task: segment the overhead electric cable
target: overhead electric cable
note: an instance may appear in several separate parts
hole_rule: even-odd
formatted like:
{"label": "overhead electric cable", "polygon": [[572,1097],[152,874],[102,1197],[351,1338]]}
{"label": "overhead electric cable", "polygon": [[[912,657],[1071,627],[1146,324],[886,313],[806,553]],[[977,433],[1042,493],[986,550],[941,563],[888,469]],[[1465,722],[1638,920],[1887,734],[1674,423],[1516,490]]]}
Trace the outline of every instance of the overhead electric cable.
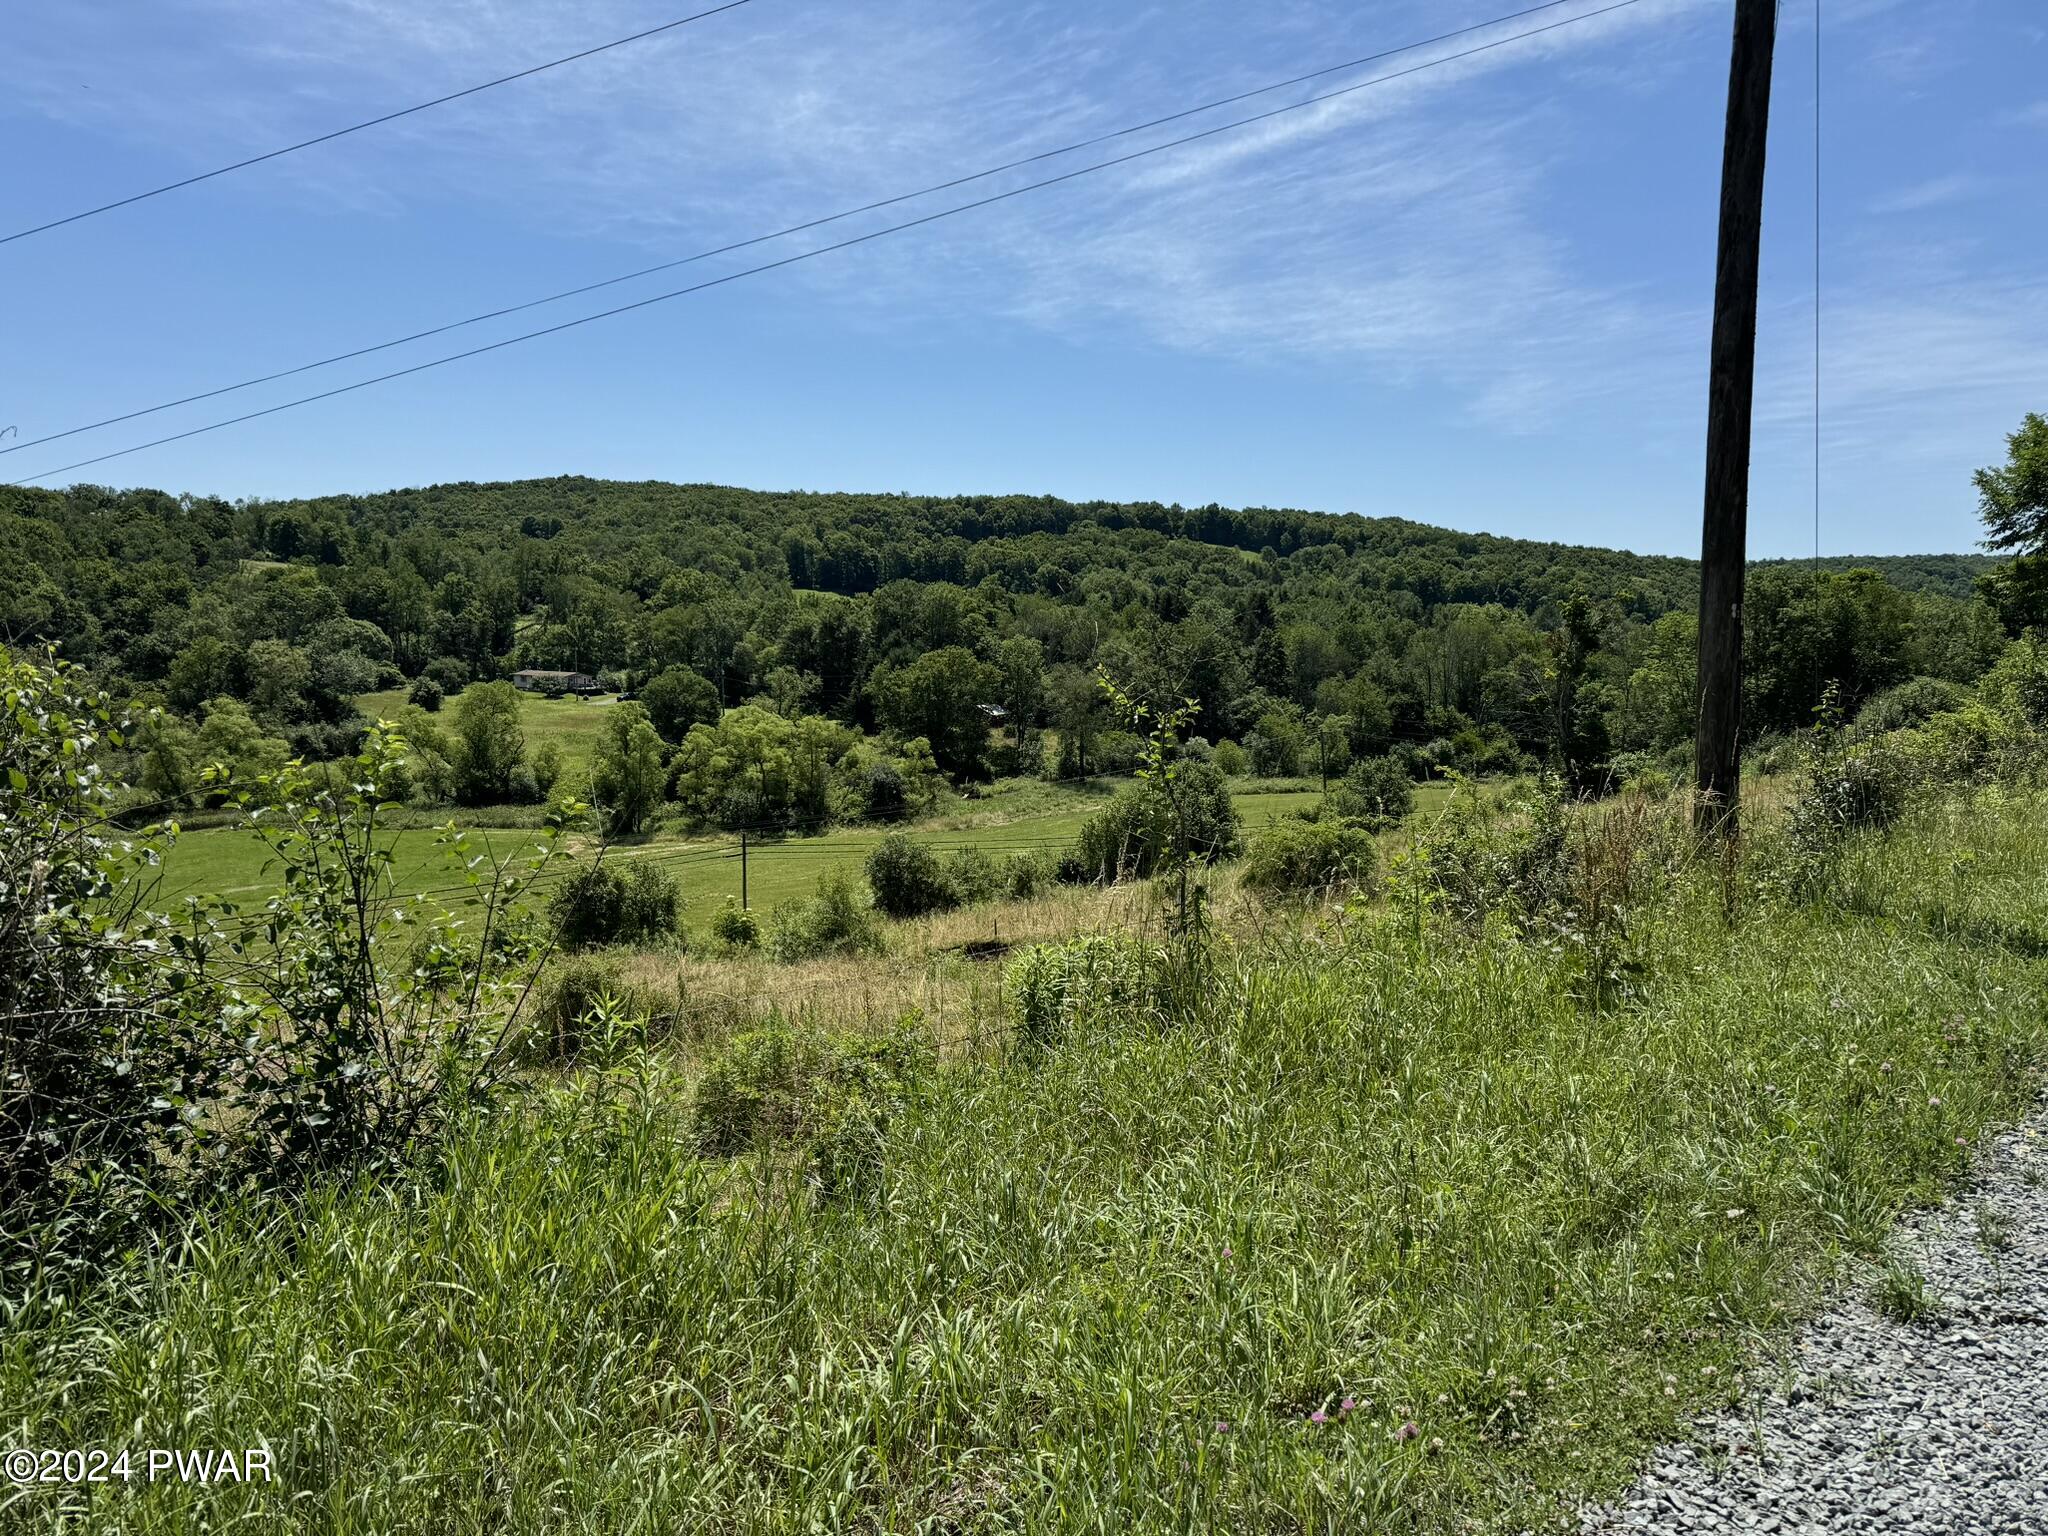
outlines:
{"label": "overhead electric cable", "polygon": [[1822,85],[1821,0],[1815,0],[1814,204],[1814,329],[1813,488],[1814,556],[1817,567],[1821,557],[1822,436]]}
{"label": "overhead electric cable", "polygon": [[509,305],[224,386],[190,394],[0,448],[2,455],[272,382],[745,249],[976,182],[1278,91],[1557,8],[1575,0],[1547,0],[1542,4],[1429,38],[1325,67],[1042,152],[759,235],[519,303]]}
{"label": "overhead electric cable", "polygon": [[5,484],[21,485],[258,419],[642,309],[880,239],[1266,121],[1624,9],[1639,0],[1610,0],[1609,4],[1557,21],[1262,112],[806,251],[448,355],[33,474]]}
{"label": "overhead electric cable", "polygon": [[748,0],[728,0],[724,4],[509,74],[198,174],[2,236],[0,244],[6,244],[178,190],[417,113],[679,28],[752,2]]}

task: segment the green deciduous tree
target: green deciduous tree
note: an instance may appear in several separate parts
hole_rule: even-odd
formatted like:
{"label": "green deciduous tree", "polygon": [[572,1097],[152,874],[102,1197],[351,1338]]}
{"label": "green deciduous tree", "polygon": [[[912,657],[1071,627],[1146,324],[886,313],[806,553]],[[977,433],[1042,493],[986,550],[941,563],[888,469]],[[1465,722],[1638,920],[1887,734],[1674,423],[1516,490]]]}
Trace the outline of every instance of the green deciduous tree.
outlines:
{"label": "green deciduous tree", "polygon": [[995,702],[1003,684],[1000,674],[964,647],[953,646],[926,653],[907,666],[880,670],[873,681],[877,715],[884,725],[906,736],[923,736],[930,744],[939,766],[959,778],[976,778],[986,774],[989,726],[982,707]]}
{"label": "green deciduous tree", "polygon": [[639,690],[639,699],[656,731],[671,744],[680,743],[697,724],[716,724],[721,710],[716,691],[707,679],[686,666],[668,666],[658,673]]}
{"label": "green deciduous tree", "polygon": [[521,719],[521,703],[517,689],[511,683],[498,682],[468,687],[456,703],[449,755],[457,800],[466,805],[502,803],[511,799],[513,771],[525,761],[525,741]]}
{"label": "green deciduous tree", "polygon": [[591,798],[604,817],[607,831],[615,837],[639,832],[661,803],[665,778],[662,743],[644,708],[636,702],[622,702],[609,708],[591,763]]}
{"label": "green deciduous tree", "polygon": [[2008,437],[2009,456],[2006,465],[1986,467],[1975,472],[1974,481],[1980,496],[1980,512],[1987,530],[1986,544],[1991,548],[2031,557],[2048,553],[2048,417],[2029,412],[2019,430]]}

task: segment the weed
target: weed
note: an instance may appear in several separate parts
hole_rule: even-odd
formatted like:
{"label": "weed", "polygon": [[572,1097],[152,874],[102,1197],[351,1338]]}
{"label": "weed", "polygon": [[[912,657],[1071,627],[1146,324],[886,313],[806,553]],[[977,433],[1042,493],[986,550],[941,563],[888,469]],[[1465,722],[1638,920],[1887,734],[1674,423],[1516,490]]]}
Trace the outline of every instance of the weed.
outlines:
{"label": "weed", "polygon": [[1897,1322],[1919,1325],[1933,1321],[1942,1311],[1941,1298],[1920,1267],[1908,1260],[1895,1257],[1887,1261],[1873,1285],[1871,1295],[1872,1302],[1881,1313]]}

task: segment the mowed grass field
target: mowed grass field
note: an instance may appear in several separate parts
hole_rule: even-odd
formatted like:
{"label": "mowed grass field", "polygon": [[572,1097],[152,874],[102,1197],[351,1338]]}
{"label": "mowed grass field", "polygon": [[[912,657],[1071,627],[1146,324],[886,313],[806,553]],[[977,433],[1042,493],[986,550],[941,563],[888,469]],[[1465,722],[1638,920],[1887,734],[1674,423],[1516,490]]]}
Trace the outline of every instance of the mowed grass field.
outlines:
{"label": "mowed grass field", "polygon": [[[521,693],[521,723],[529,756],[545,744],[552,743],[558,751],[565,780],[578,783],[584,778],[608,709],[617,701],[613,694],[589,700],[572,697],[550,698],[540,694]],[[369,720],[393,720],[407,704],[407,689],[400,688],[360,695],[356,701],[359,712]],[[446,699],[438,721],[444,730],[453,728],[453,709],[460,698],[459,693]]]}
{"label": "mowed grass field", "polygon": [[[1007,780],[976,801],[960,801],[930,820],[902,830],[942,851],[976,847],[996,856],[1066,847],[1115,786],[1103,782],[1077,787]],[[874,845],[895,828],[862,826],[835,829],[819,836],[747,841],[746,892],[749,905],[762,911],[811,894],[822,875],[836,869],[857,874]],[[158,899],[165,902],[203,893],[259,901],[275,877],[265,874],[270,852],[258,837],[243,829],[186,831],[166,854]],[[671,867],[687,899],[686,926],[699,930],[727,897],[741,896],[742,875],[737,837],[719,834],[692,838],[662,838],[613,848],[606,856],[615,861],[650,859]],[[453,901],[464,879],[458,862],[438,845],[439,832],[416,827],[391,834],[400,891],[444,893]],[[1252,782],[1235,799],[1247,827],[1316,802],[1317,790],[1273,787]],[[510,859],[535,846],[540,834],[528,828],[472,828],[466,832],[474,853]],[[1435,784],[1417,789],[1417,815],[1443,802],[1449,790]],[[573,836],[567,858],[588,858],[595,844],[587,835]],[[460,810],[445,813],[460,822]]]}

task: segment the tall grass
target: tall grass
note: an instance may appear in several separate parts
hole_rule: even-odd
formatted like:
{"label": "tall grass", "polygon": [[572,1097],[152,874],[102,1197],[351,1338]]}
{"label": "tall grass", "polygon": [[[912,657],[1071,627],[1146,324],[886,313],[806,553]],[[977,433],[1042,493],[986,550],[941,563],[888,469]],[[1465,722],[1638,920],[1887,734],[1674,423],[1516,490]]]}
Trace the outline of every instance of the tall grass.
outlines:
{"label": "tall grass", "polygon": [[67,1301],[28,1297],[0,1333],[0,1440],[36,1446],[272,1445],[282,1472],[271,1487],[116,1486],[14,1493],[0,1520],[141,1532],[236,1528],[284,1531],[1323,1531],[1521,1529],[1620,1477],[1641,1448],[1732,1388],[1758,1336],[1812,1305],[1844,1254],[1877,1252],[1893,1215],[1940,1192],[1984,1127],[2019,1113],[2040,1088],[2048,843],[2043,800],[1989,795],[1964,814],[1934,808],[1854,848],[1849,908],[1753,895],[1733,922],[1714,871],[1650,883],[1631,912],[1631,986],[1589,995],[1581,955],[1504,927],[1358,915],[1223,950],[1200,1017],[1173,1028],[1142,1012],[1087,1024],[1051,1049],[986,1055],[941,1071],[889,1121],[880,1182],[859,1199],[819,1200],[773,1146],[725,1162],[699,1156],[683,1074],[664,1056],[631,1049],[465,1127],[414,1182],[317,1190],[294,1209],[230,1208]]}

